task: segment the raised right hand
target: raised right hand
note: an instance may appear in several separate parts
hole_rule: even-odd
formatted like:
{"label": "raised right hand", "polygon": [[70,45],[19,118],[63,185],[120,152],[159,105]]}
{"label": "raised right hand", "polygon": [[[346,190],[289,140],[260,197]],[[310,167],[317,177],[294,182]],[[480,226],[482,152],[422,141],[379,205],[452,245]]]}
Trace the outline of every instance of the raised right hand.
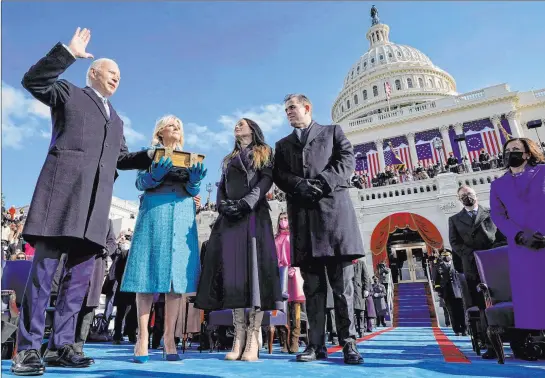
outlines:
{"label": "raised right hand", "polygon": [[94,59],[94,56],[91,54],[86,52],[86,48],[89,42],[91,37],[91,33],[89,29],[85,28],[82,30],[78,27],[68,47],[69,49],[76,58]]}
{"label": "raised right hand", "polygon": [[157,182],[162,181],[164,177],[168,174],[168,172],[172,169],[173,165],[172,161],[170,157],[166,158],[166,160],[164,156],[158,161],[160,162],[153,162],[151,168],[151,176],[153,180]]}

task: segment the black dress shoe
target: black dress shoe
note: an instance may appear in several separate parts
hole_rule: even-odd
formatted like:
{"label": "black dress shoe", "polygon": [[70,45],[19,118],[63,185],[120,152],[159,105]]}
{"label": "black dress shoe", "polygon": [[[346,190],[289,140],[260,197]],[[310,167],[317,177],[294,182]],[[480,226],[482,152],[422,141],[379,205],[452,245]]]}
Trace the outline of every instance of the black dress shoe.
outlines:
{"label": "black dress shoe", "polygon": [[59,359],[59,355],[57,350],[46,349],[43,355],[43,360],[44,364],[48,364],[49,362],[53,362]]}
{"label": "black dress shoe", "polygon": [[363,358],[360,354],[355,343],[353,342],[349,342],[351,343],[348,343],[343,347],[344,361],[345,364],[361,364],[364,362]]}
{"label": "black dress shoe", "polygon": [[12,362],[11,371],[14,375],[23,376],[33,376],[42,375],[45,371],[45,367],[41,360],[40,356],[37,350],[32,349],[21,351],[16,355]]}
{"label": "black dress shoe", "polygon": [[498,358],[496,353],[492,348],[488,348],[486,352],[481,355],[482,359],[496,359]]}
{"label": "black dress shoe", "polygon": [[88,360],[90,364],[94,364],[95,362],[93,358],[86,356],[85,356],[84,352],[75,352],[77,355]]}
{"label": "black dress shoe", "polygon": [[75,368],[82,368],[89,367],[95,361],[92,359],[87,357],[83,357],[77,354],[70,345],[66,345],[57,351],[58,356],[59,356],[57,360],[48,361],[48,366],[55,366]]}
{"label": "black dress shoe", "polygon": [[312,345],[309,345],[305,350],[305,351],[301,353],[296,356],[296,361],[301,362],[311,362],[313,361],[327,359],[327,350],[324,346],[320,347]]}

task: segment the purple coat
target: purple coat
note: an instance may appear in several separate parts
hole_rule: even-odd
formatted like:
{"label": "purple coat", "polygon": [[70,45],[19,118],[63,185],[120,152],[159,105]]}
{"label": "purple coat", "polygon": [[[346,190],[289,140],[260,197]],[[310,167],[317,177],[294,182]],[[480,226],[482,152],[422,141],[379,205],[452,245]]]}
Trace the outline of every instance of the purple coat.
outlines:
{"label": "purple coat", "polygon": [[515,323],[517,328],[532,329],[545,329],[545,249],[535,251],[516,244],[514,240],[517,233],[525,229],[545,233],[545,165],[539,165],[534,167],[528,166],[524,172],[518,177],[513,177],[509,172],[496,180],[491,185],[490,202],[492,219],[503,234],[507,237],[509,248],[508,254],[512,294],[515,313]]}
{"label": "purple coat", "polygon": [[123,122],[110,104],[110,117],[108,118],[103,104],[92,88],[87,87],[83,89],[75,86],[69,82],[57,79],[76,59],[59,42],[48,54],[34,65],[24,76],[22,84],[35,98],[51,108],[52,126],[52,138],[46,158],[38,179],[23,232],[24,239],[32,243],[39,238],[52,237],[91,242],[95,246],[107,248],[106,239],[109,226],[108,220],[113,190],[114,178],[117,174],[116,169],[147,169],[151,162],[146,150],[130,154],[127,149],[123,132]]}
{"label": "purple coat", "polygon": [[231,221],[221,214],[216,220],[207,244],[194,307],[206,310],[213,310],[243,308],[260,308],[264,310],[276,310],[283,309],[283,300],[281,290],[277,256],[269,205],[265,197],[272,185],[272,170],[271,166],[256,170],[250,166],[246,167],[239,154],[230,161],[221,178],[217,192],[217,205],[223,200],[235,200],[244,199],[253,211],[238,221]]}

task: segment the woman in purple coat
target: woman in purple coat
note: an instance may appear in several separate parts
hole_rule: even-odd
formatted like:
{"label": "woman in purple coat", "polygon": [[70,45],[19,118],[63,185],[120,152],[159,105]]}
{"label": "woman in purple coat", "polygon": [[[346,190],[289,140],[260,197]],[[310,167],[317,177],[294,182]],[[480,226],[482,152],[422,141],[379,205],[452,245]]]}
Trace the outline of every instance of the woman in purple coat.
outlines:
{"label": "woman in purple coat", "polygon": [[545,276],[542,271],[545,266],[545,219],[544,215],[545,205],[545,161],[543,153],[537,144],[528,138],[515,138],[506,142],[503,149],[505,165],[508,170],[503,176],[492,182],[490,196],[491,218],[500,230],[508,239],[509,250],[508,254],[515,319],[516,328],[545,330]]}
{"label": "woman in purple coat", "polygon": [[[232,351],[225,356],[227,360],[253,361],[258,359],[258,336],[265,310],[283,309],[277,257],[269,206],[265,197],[272,185],[272,148],[265,143],[262,131],[254,121],[242,117],[234,127],[236,141],[233,151],[224,158],[222,175],[217,192],[217,201],[219,216],[213,227],[207,246],[194,307],[206,310],[232,309],[235,329],[235,338]],[[249,309],[247,318],[244,309]]]}

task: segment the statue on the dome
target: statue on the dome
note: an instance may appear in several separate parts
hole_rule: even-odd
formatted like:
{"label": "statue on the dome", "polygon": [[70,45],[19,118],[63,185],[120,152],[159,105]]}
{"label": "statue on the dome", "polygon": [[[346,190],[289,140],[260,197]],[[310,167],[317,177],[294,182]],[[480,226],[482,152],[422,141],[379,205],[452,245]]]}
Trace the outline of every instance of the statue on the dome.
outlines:
{"label": "statue on the dome", "polygon": [[378,11],[374,4],[371,9],[370,16],[371,14],[372,21],[372,25],[376,25],[380,23],[380,21],[378,15]]}

